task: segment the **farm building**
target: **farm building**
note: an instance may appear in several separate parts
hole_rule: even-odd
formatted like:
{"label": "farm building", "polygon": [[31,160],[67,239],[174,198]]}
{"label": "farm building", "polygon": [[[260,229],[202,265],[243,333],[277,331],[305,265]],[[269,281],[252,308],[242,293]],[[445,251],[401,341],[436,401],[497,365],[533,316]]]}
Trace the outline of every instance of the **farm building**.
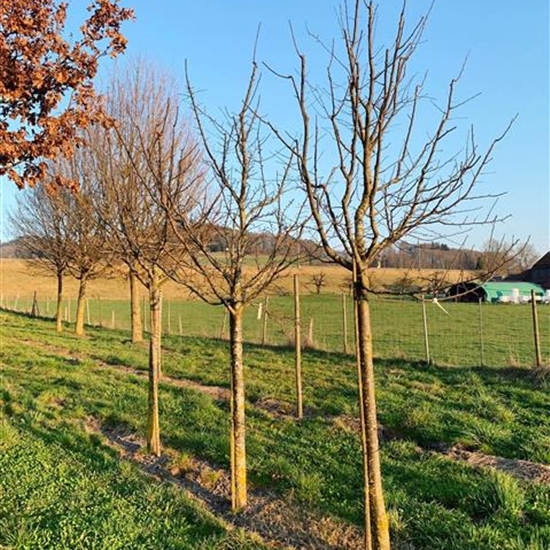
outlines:
{"label": "farm building", "polygon": [[489,281],[484,283],[472,281],[473,282],[458,283],[450,287],[447,294],[452,297],[456,297],[458,301],[467,302],[476,302],[480,299],[485,302],[496,303],[519,303],[531,300],[531,290],[534,290],[537,299],[543,300],[545,296],[545,290],[540,286],[533,283],[517,281]]}
{"label": "farm building", "polygon": [[537,284],[543,287],[543,288],[550,289],[550,250],[536,262],[531,268],[528,272],[526,277],[529,281]]}

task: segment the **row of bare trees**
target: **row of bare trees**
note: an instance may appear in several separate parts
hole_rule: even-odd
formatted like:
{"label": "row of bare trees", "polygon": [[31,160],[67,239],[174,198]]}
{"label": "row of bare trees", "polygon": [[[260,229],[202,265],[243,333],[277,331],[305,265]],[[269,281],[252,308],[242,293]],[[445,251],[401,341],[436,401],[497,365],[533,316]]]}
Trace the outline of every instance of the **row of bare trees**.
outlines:
{"label": "row of bare trees", "polygon": [[[49,177],[43,185],[23,196],[11,221],[35,263],[55,273],[58,279],[57,328],[62,331],[61,310],[63,275],[70,274],[79,280],[76,333],[84,333],[84,303],[87,281],[109,269],[124,269],[130,281],[133,343],[142,340],[137,280],[148,290],[150,317],[147,443],[149,451],[157,456],[161,453],[158,386],[161,375],[161,295],[163,283],[171,277],[205,302],[226,307],[230,318],[231,436],[231,494],[234,511],[247,505],[245,426],[245,391],[243,345],[243,317],[245,309],[300,256],[298,244],[303,224],[302,213],[289,196],[291,171],[288,157],[275,176],[267,177],[264,156],[266,141],[263,125],[256,111],[256,66],[253,70],[240,110],[216,121],[201,108],[189,81],[187,87],[196,132],[191,131],[190,120],[182,115],[178,91],[172,78],[139,61],[114,75],[104,97],[103,110],[111,125],[89,127],[84,138],[86,145],[79,148],[69,160],[62,159],[50,164]],[[257,256],[254,235],[269,232],[272,245],[267,255]],[[51,192],[53,180],[60,176],[78,182],[78,193],[65,189]],[[225,251],[213,253],[211,244],[224,239]]]}
{"label": "row of bare trees", "polygon": [[[430,132],[420,117],[434,104],[423,91],[423,82],[408,73],[409,64],[421,42],[427,19],[423,17],[409,29],[402,9],[391,44],[379,45],[376,35],[376,8],[373,3],[356,0],[343,5],[340,12],[341,43],[320,45],[327,58],[326,81],[314,82],[306,58],[294,36],[299,70],[289,73],[269,68],[268,73],[287,82],[296,105],[297,128],[284,129],[261,113],[258,67],[254,61],[239,109],[214,117],[202,105],[188,76],[185,84],[189,110],[184,112],[174,81],[141,62],[115,75],[105,95],[102,112],[109,123],[89,128],[73,158],[50,163],[51,184],[59,176],[79,183],[79,193],[61,190],[53,195],[41,187],[25,198],[13,220],[38,259],[56,274],[61,295],[63,274],[72,272],[81,282],[79,298],[85,296],[86,282],[108,266],[125,264],[132,285],[133,341],[141,340],[136,280],[148,289],[151,314],[147,445],[151,454],[160,454],[159,383],[161,372],[160,308],[163,281],[172,278],[205,302],[226,307],[230,320],[231,442],[230,449],[232,509],[238,511],[247,505],[244,365],[242,327],[244,309],[300,257],[299,240],[309,221],[327,260],[347,268],[353,277],[357,339],[357,367],[364,479],[365,549],[389,550],[389,528],[382,488],[369,297],[372,290],[366,269],[398,242],[426,232],[432,237],[497,220],[478,209],[499,193],[478,190],[477,185],[501,136],[481,148],[470,130],[464,136],[464,145],[456,155],[450,138],[456,133],[456,116],[465,101],[455,98],[458,79],[452,80],[442,103],[428,114],[435,123]],[[270,234],[273,247],[259,262],[251,234]],[[83,331],[82,316],[76,332]],[[223,242],[223,252],[213,253]]]}

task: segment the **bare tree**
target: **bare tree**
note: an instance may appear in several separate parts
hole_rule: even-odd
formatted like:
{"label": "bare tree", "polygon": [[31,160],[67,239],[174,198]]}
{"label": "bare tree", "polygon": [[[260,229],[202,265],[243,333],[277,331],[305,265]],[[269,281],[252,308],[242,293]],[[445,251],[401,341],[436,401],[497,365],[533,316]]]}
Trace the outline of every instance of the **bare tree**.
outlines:
{"label": "bare tree", "polygon": [[519,252],[515,256],[512,263],[511,270],[519,273],[524,272],[531,268],[540,256],[535,247],[530,242],[526,242]]}
{"label": "bare tree", "polygon": [[520,273],[528,269],[537,260],[537,255],[533,246],[528,242],[524,242],[521,246],[515,247],[515,243],[509,243],[503,238],[498,239],[492,235],[483,245],[480,250],[477,262],[476,267],[480,272],[481,277],[487,278],[487,274],[493,275],[504,276],[510,273]]}
{"label": "bare tree", "polygon": [[[14,233],[20,240],[20,247],[31,264],[39,269],[55,274],[57,281],[56,327],[58,332],[63,331],[62,305],[63,299],[63,281],[65,275],[71,275],[79,281],[75,329],[77,335],[84,334],[84,321],[86,289],[89,281],[105,274],[113,255],[113,248],[106,245],[108,236],[95,208],[92,193],[92,166],[86,163],[90,161],[88,148],[78,148],[73,157],[48,163],[48,171],[46,176],[37,187],[35,194],[24,191],[19,195],[17,211],[9,217]],[[79,187],[79,191],[62,188],[56,189],[57,178],[70,179]],[[135,296],[137,284],[135,277],[131,276],[130,285]]]}
{"label": "bare tree", "polygon": [[[112,189],[108,189],[106,176],[109,172],[120,168],[124,172],[122,165],[110,164],[107,157],[113,151],[111,142],[105,143],[104,131],[96,129],[88,133],[91,146],[95,172],[98,183],[98,189],[93,193],[97,211],[105,226],[107,233],[111,237],[108,241],[108,248],[112,263],[111,267],[128,281],[130,300],[130,317],[131,339],[133,344],[143,342],[143,325],[141,321],[141,308],[139,288],[141,279],[136,275],[140,268],[131,247],[125,246],[122,241],[116,238],[117,231],[121,229],[117,224],[117,217],[122,209],[126,211],[127,217],[132,208],[136,208],[136,215],[140,215],[139,208],[141,204],[140,195],[135,188],[127,189],[123,195],[114,193]],[[150,222],[137,217],[133,226],[139,226]],[[126,174],[120,178],[120,185],[128,184]]]}
{"label": "bare tree", "polygon": [[93,186],[94,182],[91,159],[87,148],[81,147],[68,159],[60,159],[50,164],[49,170],[51,179],[61,178],[76,182],[78,186],[78,192],[61,192],[57,202],[61,207],[65,225],[70,236],[67,270],[79,283],[75,321],[75,334],[80,336],[84,334],[84,319],[86,294],[89,281],[102,275],[108,266],[109,262],[108,251],[106,246],[108,235],[95,207],[93,199]]}
{"label": "bare tree", "polygon": [[411,28],[407,27],[404,6],[399,17],[394,38],[388,46],[378,45],[375,35],[377,7],[371,2],[355,0],[340,9],[341,42],[330,46],[321,44],[328,55],[326,82],[320,86],[311,81],[306,58],[295,41],[300,67],[298,75],[275,74],[289,81],[298,109],[302,128],[298,137],[271,126],[296,160],[318,234],[328,257],[334,262],[355,271],[354,297],[357,311],[358,341],[358,376],[365,487],[365,549],[387,550],[390,546],[389,529],[382,488],[377,427],[372,335],[369,307],[368,266],[385,250],[407,236],[432,240],[445,232],[461,232],[473,226],[493,221],[495,216],[478,209],[496,194],[479,191],[477,184],[490,161],[494,147],[504,134],[481,149],[476,142],[473,129],[466,133],[464,145],[458,153],[447,153],[454,147],[449,137],[456,133],[455,116],[464,102],[456,98],[457,79],[451,80],[444,102],[431,111],[438,119],[429,134],[422,118],[425,110],[435,106],[423,89],[424,82],[408,75],[410,60],[420,44],[427,18],[423,17]]}
{"label": "bare tree", "polygon": [[62,310],[63,296],[63,282],[68,269],[72,247],[72,236],[68,228],[68,221],[65,215],[64,206],[64,196],[71,192],[64,189],[55,194],[50,193],[44,185],[37,185],[33,191],[25,190],[18,197],[17,209],[10,217],[10,223],[14,235],[20,239],[21,246],[33,266],[55,275],[57,283],[56,332],[62,332],[63,328]]}
{"label": "bare tree", "polygon": [[326,273],[323,271],[318,272],[320,273],[315,274],[311,277],[312,283],[314,286],[317,295],[319,295],[320,294],[323,287],[326,286]]}
{"label": "bare tree", "polygon": [[148,289],[150,311],[149,386],[147,440],[148,450],[155,455],[160,455],[160,435],[158,409],[158,383],[161,372],[161,288],[168,275],[163,270],[170,271],[171,258],[177,263],[184,249],[175,243],[165,209],[161,206],[164,198],[155,193],[169,193],[175,204],[185,201],[194,184],[199,181],[195,166],[199,157],[185,120],[180,116],[175,85],[168,76],[162,74],[149,65],[137,62],[113,76],[106,97],[104,108],[106,115],[115,121],[110,132],[98,127],[89,142],[93,150],[97,188],[96,206],[109,231],[116,250],[133,275]]}
{"label": "bare tree", "polygon": [[399,296],[414,295],[421,292],[422,288],[418,280],[413,277],[410,271],[406,271],[393,282],[385,286],[384,291],[390,294],[398,295]]}
{"label": "bare tree", "polygon": [[[17,233],[23,238],[23,247],[32,258],[32,262],[56,273],[58,289],[56,319],[58,333],[62,331],[61,306],[62,302],[63,276],[67,273],[79,281],[75,328],[75,333],[80,336],[84,334],[84,311],[87,286],[89,281],[101,275],[107,266],[106,250],[105,246],[107,235],[94,208],[91,197],[90,174],[90,166],[87,162],[85,149],[81,148],[69,159],[62,159],[48,163],[48,173],[37,190],[37,195],[22,196],[17,213],[11,219]],[[78,192],[63,188],[54,191],[54,183],[57,178],[67,179],[76,182],[79,188]]]}
{"label": "bare tree", "polygon": [[[245,391],[243,345],[243,318],[246,307],[279,278],[298,258],[297,239],[300,234],[300,207],[294,208],[286,195],[291,167],[289,158],[279,158],[271,152],[268,159],[265,129],[257,114],[257,67],[255,63],[239,112],[220,118],[211,117],[202,109],[188,76],[187,89],[204,157],[204,177],[208,183],[208,192],[199,197],[192,210],[185,209],[167,192],[157,193],[165,198],[164,206],[170,215],[173,232],[187,253],[183,266],[183,277],[174,277],[205,302],[226,307],[230,321],[231,425],[230,441],[231,489],[232,510],[237,511],[247,506],[247,483],[245,437]],[[257,256],[257,235],[269,235],[270,247],[263,250],[263,256]]]}
{"label": "bare tree", "polygon": [[432,296],[437,297],[439,293],[444,292],[451,284],[448,278],[448,274],[445,272],[438,271],[434,271],[423,277],[421,282],[427,287],[427,290]]}

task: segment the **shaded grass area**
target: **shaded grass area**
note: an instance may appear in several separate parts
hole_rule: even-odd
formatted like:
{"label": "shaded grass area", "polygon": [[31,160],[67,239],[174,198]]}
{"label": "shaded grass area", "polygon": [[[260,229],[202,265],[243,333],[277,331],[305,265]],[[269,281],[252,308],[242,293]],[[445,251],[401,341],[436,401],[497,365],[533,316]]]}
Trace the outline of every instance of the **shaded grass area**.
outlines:
{"label": "shaded grass area", "polygon": [[[131,544],[123,547],[146,547],[142,541],[156,535],[156,519],[143,526],[132,505],[145,499],[152,518],[157,518],[182,546],[162,546],[167,548],[247,548],[245,538],[232,547],[231,539],[214,521],[205,517],[171,489],[142,478],[83,428],[89,415],[114,426],[123,425],[138,433],[145,433],[146,382],[140,378],[97,365],[97,359],[115,365],[146,368],[147,345],[130,346],[122,333],[94,329],[81,341],[70,335],[55,336],[51,323],[26,319],[24,316],[1,314],[3,442],[9,442],[2,454],[0,522],[12,521],[24,512],[30,516],[19,538],[0,542],[25,549],[25,542],[41,535],[59,542],[67,522],[71,542],[90,523],[97,545],[81,547],[111,548],[108,516],[128,513],[128,524],[121,536]],[[377,367],[380,420],[403,439],[385,442],[381,451],[386,492],[395,544],[410,541],[417,549],[543,549],[550,545],[550,487],[520,482],[504,473],[484,472],[419,448],[418,444],[467,442],[473,448],[486,448],[496,454],[547,461],[550,401],[545,390],[536,388],[522,370],[425,367],[400,361],[378,362]],[[315,352],[305,355],[306,402],[311,414],[302,423],[281,419],[249,406],[248,444],[250,479],[257,486],[269,487],[305,505],[350,522],[361,525],[361,467],[358,438],[354,430],[326,415],[355,414],[354,366],[350,357]],[[163,442],[181,453],[197,456],[227,469],[228,434],[227,406],[197,392],[161,384],[161,429]],[[164,372],[209,384],[227,385],[226,343],[203,339],[168,338]],[[292,402],[292,352],[279,349],[247,347],[248,398],[253,402],[268,396]],[[32,490],[38,483],[53,495],[45,507],[50,520],[44,536],[40,504]],[[57,493],[53,464],[65,465],[67,490]],[[82,491],[78,507],[69,502],[71,493]],[[76,510],[90,511],[85,523]],[[33,470],[45,470],[37,483]],[[0,529],[1,537],[16,528]],[[80,547],[47,545],[40,548]]]}

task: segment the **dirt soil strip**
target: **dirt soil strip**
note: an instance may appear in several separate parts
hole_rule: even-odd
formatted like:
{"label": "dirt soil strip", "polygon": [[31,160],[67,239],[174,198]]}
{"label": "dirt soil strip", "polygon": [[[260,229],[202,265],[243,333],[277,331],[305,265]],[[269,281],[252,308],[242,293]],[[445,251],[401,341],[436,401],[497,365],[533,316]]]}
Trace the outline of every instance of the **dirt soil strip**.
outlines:
{"label": "dirt soil strip", "polygon": [[446,454],[452,459],[465,461],[475,467],[480,468],[492,468],[506,472],[516,477],[529,481],[550,485],[550,466],[543,464],[535,463],[524,460],[514,459],[509,459],[466,450],[457,445],[449,449]]}
{"label": "dirt soil strip", "polygon": [[[438,443],[431,446],[418,447],[419,452],[427,452],[442,455],[452,460],[466,462],[475,468],[486,469],[490,468],[502,471],[520,479],[532,482],[550,485],[550,465],[517,459],[512,459],[489,455],[475,451],[469,451],[459,444],[452,446]],[[346,415],[333,417],[332,421],[335,426],[341,429],[359,432],[360,428],[358,418]],[[404,439],[403,435],[394,433],[391,429],[379,424],[379,438],[381,442],[400,439]]]}
{"label": "dirt soil strip", "polygon": [[292,502],[266,490],[249,490],[249,503],[245,511],[234,515],[229,508],[228,500],[230,481],[228,472],[216,468],[206,462],[194,458],[186,460],[183,464],[178,464],[177,451],[166,449],[160,457],[154,457],[144,453],[145,441],[129,431],[102,426],[96,418],[90,418],[86,427],[89,432],[102,434],[110,446],[118,451],[122,458],[136,463],[143,472],[157,479],[174,484],[187,492],[192,498],[216,517],[222,520],[228,528],[239,527],[260,538],[263,543],[275,549],[334,550],[354,550],[361,547],[362,539],[361,532],[355,527],[331,518],[317,516]]}
{"label": "dirt soil strip", "polygon": [[[430,452],[436,452],[456,461],[463,461],[477,468],[492,468],[509,474],[523,480],[550,485],[550,465],[538,463],[517,459],[510,459],[467,450],[460,445],[450,447],[443,445],[437,445],[438,449],[429,449]],[[98,358],[72,352],[66,348],[55,346],[38,341],[28,339],[23,342],[35,345],[39,345],[53,352],[63,354],[69,359],[91,358],[100,366],[115,371],[119,370],[140,377],[148,377],[148,372],[123,365],[111,365]],[[160,381],[177,387],[193,389],[220,401],[229,400],[229,389],[221,387],[204,385],[191,379],[174,378],[163,375]],[[252,405],[263,410],[273,417],[293,419],[291,412],[291,405],[271,398],[263,398]],[[359,419],[350,416],[343,415],[323,418],[327,421],[332,422],[335,426],[345,429],[349,429],[359,432]],[[381,441],[402,438],[385,427],[379,424],[379,434]]]}

